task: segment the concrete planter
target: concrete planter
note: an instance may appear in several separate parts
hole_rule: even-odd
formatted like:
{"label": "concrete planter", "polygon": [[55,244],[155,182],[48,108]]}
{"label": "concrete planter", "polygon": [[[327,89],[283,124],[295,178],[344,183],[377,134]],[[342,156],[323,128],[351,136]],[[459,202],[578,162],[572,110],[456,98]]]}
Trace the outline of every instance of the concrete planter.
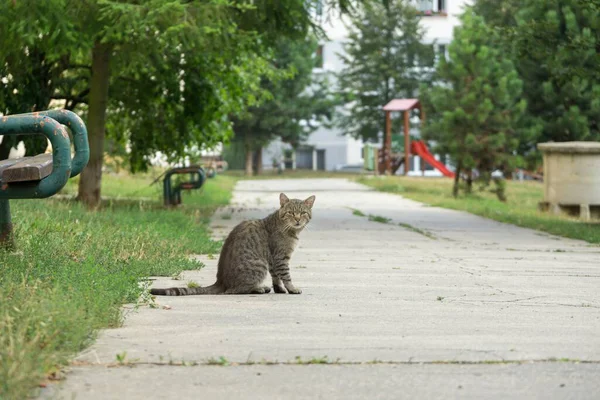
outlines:
{"label": "concrete planter", "polygon": [[593,218],[600,219],[600,142],[562,142],[560,143],[544,143],[538,144],[538,149],[543,152],[544,174],[544,202],[540,203],[541,208],[549,210],[554,213],[566,212],[572,215],[579,215],[582,220],[588,221]]}

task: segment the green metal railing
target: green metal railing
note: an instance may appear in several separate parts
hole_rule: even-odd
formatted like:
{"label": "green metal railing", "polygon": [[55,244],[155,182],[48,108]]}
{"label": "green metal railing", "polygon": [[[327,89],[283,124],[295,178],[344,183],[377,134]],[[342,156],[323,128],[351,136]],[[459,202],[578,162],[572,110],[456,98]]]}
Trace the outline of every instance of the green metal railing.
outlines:
{"label": "green metal railing", "polygon": [[[11,183],[0,182],[0,245],[12,245],[12,225],[10,211],[9,199],[22,199],[45,198],[52,196],[62,189],[70,178],[79,174],[89,160],[89,147],[86,128],[84,123],[75,113],[65,110],[53,110],[43,112],[6,116],[0,117],[0,135],[17,135],[40,134],[48,138],[52,146],[52,172],[44,178],[38,181]],[[75,155],[71,160],[71,141],[68,133],[62,124],[67,126],[72,130]]]}

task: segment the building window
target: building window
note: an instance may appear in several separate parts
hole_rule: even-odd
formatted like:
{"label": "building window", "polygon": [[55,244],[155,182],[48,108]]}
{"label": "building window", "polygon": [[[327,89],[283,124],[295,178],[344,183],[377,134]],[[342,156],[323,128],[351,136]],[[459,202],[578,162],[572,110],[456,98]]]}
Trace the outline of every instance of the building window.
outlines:
{"label": "building window", "polygon": [[446,0],[417,0],[417,8],[421,15],[427,16],[438,15],[447,15],[446,11],[447,7],[446,4]]}
{"label": "building window", "polygon": [[323,68],[324,64],[323,55],[324,46],[319,44],[316,50],[316,68]]}
{"label": "building window", "polygon": [[441,58],[446,58],[446,53],[447,45],[445,44],[438,44],[436,49],[434,50],[435,52],[435,62],[437,63],[440,59]]}
{"label": "building window", "polygon": [[315,5],[316,15],[319,17],[321,17],[323,13],[323,1],[321,0],[317,0]]}

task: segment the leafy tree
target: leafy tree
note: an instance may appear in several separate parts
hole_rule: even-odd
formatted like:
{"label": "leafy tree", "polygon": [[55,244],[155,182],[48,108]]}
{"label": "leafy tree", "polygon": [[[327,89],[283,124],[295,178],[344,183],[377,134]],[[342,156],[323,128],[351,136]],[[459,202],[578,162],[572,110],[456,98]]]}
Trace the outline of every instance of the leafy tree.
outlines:
{"label": "leafy tree", "polygon": [[528,102],[528,113],[537,119],[543,127],[539,141],[600,140],[599,120],[600,116],[600,60],[597,53],[600,46],[600,2],[579,0],[552,0],[545,2],[530,0],[523,1],[503,0],[498,4],[489,0],[476,0],[475,11],[484,17],[488,23],[502,31],[505,39],[505,47],[514,60],[524,85],[524,95]]}
{"label": "leafy tree", "polygon": [[475,0],[473,6],[473,11],[478,15],[484,18],[487,25],[491,27],[505,29],[511,27],[516,27],[517,23],[516,17],[523,6],[523,0]]}
{"label": "leafy tree", "polygon": [[[425,138],[435,141],[438,153],[449,154],[457,168],[453,194],[458,196],[460,176],[466,175],[467,191],[471,190],[472,177],[477,173],[483,186],[490,184],[492,172],[497,169],[507,172],[516,161],[514,154],[521,139],[527,139],[536,133],[534,128],[526,128],[525,123],[526,101],[521,98],[523,85],[512,62],[504,56],[502,50],[490,45],[495,40],[493,30],[488,27],[482,18],[467,10],[461,18],[462,25],[454,29],[454,41],[449,45],[449,60],[441,59],[437,69],[438,83],[430,89],[424,89],[424,98],[428,113],[428,123],[425,127]],[[497,193],[500,200],[505,200],[503,181],[497,180]]]}
{"label": "leafy tree", "polygon": [[[187,145],[201,142],[210,143],[225,139],[232,132],[228,117],[240,112],[257,101],[261,78],[271,68],[261,56],[278,36],[304,37],[312,25],[310,14],[317,4],[317,0],[282,2],[270,0],[244,1],[130,0],[113,1],[101,0],[17,0],[0,4],[0,43],[4,51],[0,56],[1,78],[16,77],[11,71],[18,71],[20,65],[43,65],[33,54],[44,54],[43,64],[51,67],[49,72],[42,68],[29,68],[12,81],[24,88],[46,94],[42,102],[28,95],[15,107],[10,85],[3,85],[0,98],[2,109],[10,113],[48,108],[49,97],[63,99],[70,108],[78,107],[86,114],[90,144],[90,161],[80,177],[79,198],[92,207],[99,203],[104,146],[107,126],[118,139],[132,142],[132,168],[144,168],[148,155],[158,150],[166,152],[171,158],[181,156]],[[352,8],[353,0],[332,0],[326,3],[345,11]],[[61,91],[59,83],[63,81],[65,90]],[[29,84],[37,81],[38,88]]]}
{"label": "leafy tree", "polygon": [[[263,79],[262,88],[270,94],[270,98],[257,106],[251,107],[242,115],[234,121],[235,142],[242,143],[245,149],[245,166],[247,175],[252,175],[253,154],[261,158],[262,148],[277,137],[295,147],[313,131],[321,123],[325,123],[330,117],[336,100],[328,92],[327,81],[318,78],[312,73],[317,61],[314,56],[317,48],[317,41],[309,37],[303,40],[280,39],[275,47],[272,63],[280,73],[278,79]],[[263,161],[258,159],[259,168]]]}
{"label": "leafy tree", "polygon": [[540,119],[543,126],[541,141],[600,140],[600,58],[597,53],[600,48],[600,11],[592,2],[577,0],[552,0],[545,2],[539,2],[528,0],[518,15],[518,25],[515,38],[519,71],[525,84],[525,92],[530,103],[529,112]]}
{"label": "leafy tree", "polygon": [[339,118],[339,125],[349,134],[355,137],[365,139],[376,139],[384,129],[384,120],[381,107],[394,98],[411,98],[417,95],[420,83],[429,81],[433,58],[433,47],[423,44],[424,32],[419,23],[420,19],[417,11],[409,2],[402,0],[389,0],[387,1],[367,3],[352,17],[348,41],[345,47],[346,55],[341,57],[346,66],[339,76],[340,93],[348,103],[347,111]]}
{"label": "leafy tree", "polygon": [[[57,97],[64,87],[75,86],[77,81],[64,74],[69,68],[78,67],[72,65],[68,57],[63,54],[76,53],[76,39],[72,34],[72,27],[64,21],[63,12],[65,1],[50,0],[34,4],[32,1],[4,2],[0,5],[0,47],[2,51],[0,55],[0,113],[5,114],[13,114],[30,112],[48,109],[50,102]],[[23,139],[26,143],[26,154],[31,155],[36,154],[46,149],[47,141],[39,136],[11,136],[4,136],[0,149],[0,159],[7,159],[10,149]],[[33,8],[31,17],[38,20],[36,29],[32,29],[29,21],[23,19],[23,13]]]}

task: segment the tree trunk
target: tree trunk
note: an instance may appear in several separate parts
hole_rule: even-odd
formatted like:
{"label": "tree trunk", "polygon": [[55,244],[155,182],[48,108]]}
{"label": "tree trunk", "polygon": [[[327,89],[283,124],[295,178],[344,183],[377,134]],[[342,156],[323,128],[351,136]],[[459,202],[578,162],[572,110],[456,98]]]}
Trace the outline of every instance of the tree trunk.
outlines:
{"label": "tree trunk", "polygon": [[245,175],[248,176],[252,176],[253,174],[253,152],[250,147],[248,143],[247,145],[246,143],[245,148],[246,159],[245,164]]}
{"label": "tree trunk", "polygon": [[255,162],[254,171],[255,175],[261,175],[263,171],[262,149],[263,148],[260,148],[255,151],[255,156],[254,158]]}
{"label": "tree trunk", "polygon": [[453,189],[452,193],[455,198],[458,196],[459,191],[460,175],[462,167],[462,161],[459,161],[455,172],[454,182]]}
{"label": "tree trunk", "polygon": [[96,40],[92,53],[92,68],[89,101],[89,107],[87,124],[90,149],[90,158],[88,164],[82,171],[79,186],[78,195],[78,199],[88,206],[93,208],[99,206],[101,199],[101,184],[104,147],[106,112],[108,100],[108,95],[110,71],[109,69],[112,46],[109,44],[103,44]]}
{"label": "tree trunk", "polygon": [[473,174],[472,170],[469,170],[467,174],[467,179],[466,192],[467,194],[471,194],[472,192],[472,185],[473,179],[472,174]]}

